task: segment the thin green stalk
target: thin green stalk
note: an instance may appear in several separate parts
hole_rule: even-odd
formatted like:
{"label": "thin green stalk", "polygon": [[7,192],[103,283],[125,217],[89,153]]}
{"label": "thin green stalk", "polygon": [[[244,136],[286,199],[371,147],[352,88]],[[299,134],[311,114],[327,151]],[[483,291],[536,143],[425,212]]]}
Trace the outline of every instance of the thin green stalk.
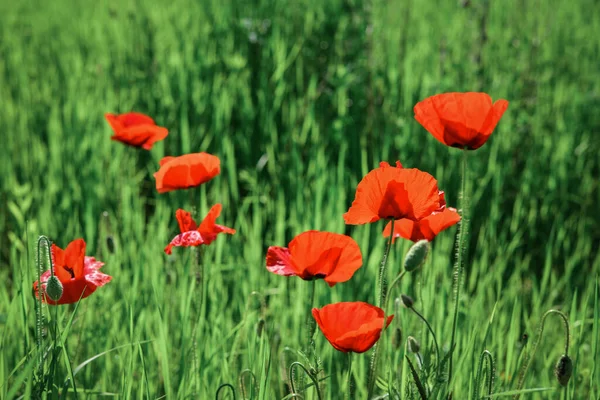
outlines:
{"label": "thin green stalk", "polygon": [[318,382],[315,378],[306,368],[301,362],[297,361],[291,364],[288,370],[288,378],[290,382],[293,395],[296,394],[296,390],[294,381],[293,377],[294,367],[300,367],[305,373],[313,383],[316,391],[318,400],[322,400],[322,398]]}
{"label": "thin green stalk", "polygon": [[347,355],[348,362],[347,373],[347,398],[349,399],[353,399],[352,392],[352,352],[348,352]]}
{"label": "thin green stalk", "polygon": [[479,395],[480,390],[482,373],[484,364],[487,359],[488,370],[487,373],[487,391],[486,395],[488,396],[492,395],[493,391],[495,369],[495,365],[492,354],[488,350],[484,350],[480,356],[476,377],[474,388],[473,400],[479,400],[480,396]]}
{"label": "thin green stalk", "polygon": [[[530,367],[544,332],[545,322],[548,316],[552,314],[556,314],[562,318],[565,328],[565,342],[564,355],[568,357],[568,353],[570,341],[570,327],[568,319],[564,313],[558,310],[552,309],[545,312],[542,318],[539,329],[538,335],[532,349],[531,353],[527,357],[523,368],[520,374],[519,379],[516,390],[521,390],[524,384],[525,378],[527,372]],[[512,399],[519,399],[521,393],[517,393]]]}
{"label": "thin green stalk", "polygon": [[455,292],[453,319],[451,339],[451,353],[449,357],[449,364],[448,383],[451,385],[453,369],[453,359],[455,348],[456,333],[458,313],[460,298],[461,283],[465,260],[464,247],[464,241],[467,234],[468,222],[468,197],[466,192],[467,172],[467,162],[468,150],[464,149],[463,152],[462,163],[461,186],[460,206],[461,210],[461,219],[458,230],[457,258],[454,269],[454,294]]}
{"label": "thin green stalk", "polygon": [[[384,318],[382,332],[386,325],[385,310],[387,307],[386,301],[387,297],[387,293],[385,293],[385,273],[388,257],[390,252],[393,239],[394,226],[395,220],[393,218],[391,224],[391,232],[381,264],[379,274],[379,288],[380,292],[379,297],[379,307],[384,307]],[[370,366],[368,380],[368,399],[372,398],[375,385],[378,359],[380,345],[376,343],[373,350]],[[395,280],[390,287],[390,290],[398,283],[405,272],[404,270]]]}
{"label": "thin green stalk", "polygon": [[440,356],[438,342],[435,334],[430,324],[426,318],[420,313],[415,309],[413,307],[409,307],[426,325],[433,338],[436,354],[436,365],[435,367],[436,371],[439,366],[440,360]]}
{"label": "thin green stalk", "polygon": [[388,257],[390,252],[393,239],[393,236],[395,220],[393,218],[391,221],[391,234],[387,244],[385,252],[380,266],[379,277],[379,302],[378,306],[383,307],[385,303],[386,298],[385,281],[385,276],[386,268]]}
{"label": "thin green stalk", "polygon": [[315,331],[316,325],[312,316],[312,309],[314,306],[316,287],[316,280],[313,280],[310,285],[309,306],[308,310],[309,310],[307,317],[306,324],[308,333],[307,340],[307,348],[310,348],[313,336]]}
{"label": "thin green stalk", "polygon": [[216,392],[215,399],[218,400],[219,400],[219,395],[222,389],[230,389],[233,395],[233,399],[235,400],[236,398],[236,392],[234,386],[228,383],[225,383],[220,385]]}

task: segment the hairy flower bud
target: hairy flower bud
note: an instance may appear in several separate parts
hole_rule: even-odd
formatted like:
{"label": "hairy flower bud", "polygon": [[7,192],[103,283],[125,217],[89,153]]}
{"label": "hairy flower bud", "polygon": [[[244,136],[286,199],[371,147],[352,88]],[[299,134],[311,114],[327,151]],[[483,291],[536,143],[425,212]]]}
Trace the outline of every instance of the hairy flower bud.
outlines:
{"label": "hairy flower bud", "polygon": [[403,304],[406,308],[412,308],[414,304],[414,299],[407,295],[401,294],[401,300]]}
{"label": "hairy flower bud", "polygon": [[414,271],[420,267],[425,261],[428,254],[430,247],[430,243],[426,240],[420,240],[412,245],[408,251],[405,257],[404,262],[404,269],[408,272]]}
{"label": "hairy flower bud", "polygon": [[394,332],[394,334],[392,340],[392,344],[395,350],[396,350],[401,346],[402,342],[402,332],[401,328],[397,327]]}
{"label": "hairy flower bud", "polygon": [[567,355],[562,355],[555,367],[555,375],[559,383],[563,386],[567,386],[573,371],[573,366],[571,358]]}
{"label": "hairy flower bud", "polygon": [[419,353],[420,349],[420,345],[418,341],[413,337],[412,336],[408,336],[407,340],[408,344],[408,350],[413,353]]}
{"label": "hairy flower bud", "polygon": [[55,302],[59,300],[62,296],[63,292],[63,286],[59,279],[56,276],[52,275],[47,281],[45,290],[47,295],[51,300]]}

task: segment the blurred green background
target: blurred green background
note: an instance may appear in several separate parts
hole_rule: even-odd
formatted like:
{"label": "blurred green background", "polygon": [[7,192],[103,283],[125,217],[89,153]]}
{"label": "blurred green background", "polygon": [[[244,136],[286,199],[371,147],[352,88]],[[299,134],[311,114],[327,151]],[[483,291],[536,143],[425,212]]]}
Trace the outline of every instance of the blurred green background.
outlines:
{"label": "blurred green background", "polygon": [[[594,279],[600,271],[600,187],[600,4],[594,0],[417,1],[401,0],[107,1],[85,2],[72,0],[0,2],[0,326],[4,325],[1,372],[10,371],[32,343],[28,313],[32,312],[33,248],[36,235],[47,234],[62,248],[75,238],[85,237],[89,254],[101,258],[115,281],[86,300],[86,306],[108,310],[96,327],[89,310],[78,314],[97,334],[81,329],[74,364],[116,345],[157,337],[148,357],[156,363],[148,384],[154,397],[195,392],[188,375],[190,337],[203,338],[199,348],[240,345],[245,328],[231,331],[247,314],[248,295],[256,289],[269,299],[274,330],[281,329],[280,338],[294,338],[307,310],[292,300],[308,291],[302,282],[269,275],[264,268],[264,254],[268,245],[283,245],[305,229],[320,229],[352,234],[361,246],[366,262],[355,281],[329,290],[319,284],[318,305],[344,300],[374,301],[376,268],[383,251],[382,226],[345,227],[342,216],[352,201],[358,180],[381,161],[396,161],[434,174],[451,207],[458,203],[460,152],[441,145],[414,120],[412,107],[425,97],[445,91],[484,91],[511,104],[486,146],[470,154],[471,219],[467,292],[488,313],[464,323],[464,335],[486,319],[495,304],[505,304],[506,319],[498,329],[497,346],[512,343],[504,330],[509,328],[515,342],[527,327],[532,333],[543,309],[568,304],[585,321],[593,307]],[[220,239],[205,252],[208,293],[200,312],[206,319],[195,329],[179,330],[179,321],[193,313],[195,288],[190,256],[186,250],[169,259],[161,251],[176,232],[175,210],[180,207],[204,213],[215,201],[224,204],[221,222],[238,230],[235,236]],[[222,174],[201,189],[158,195],[152,177],[162,156],[206,151],[221,157]],[[449,326],[453,228],[436,239],[432,264],[417,287],[409,284],[404,291],[425,290],[423,310],[438,317],[439,330]],[[132,111],[147,113],[171,133],[149,153],[114,142],[103,114]],[[204,395],[213,395],[218,382],[236,377],[243,364],[254,365],[251,350],[225,354],[218,363],[208,348],[193,356],[201,366]],[[107,359],[104,373],[87,373],[81,385],[113,391],[145,392],[117,372],[125,361]],[[587,358],[588,373],[583,385],[591,389],[595,371],[595,352]],[[503,368],[516,368],[516,359],[503,353]],[[117,245],[114,254],[105,249],[108,236]],[[137,349],[122,358],[136,364]],[[397,245],[396,261],[409,245]],[[464,342],[478,349],[479,343],[464,337]],[[323,337],[318,344],[332,357]],[[580,329],[591,335],[591,324]],[[552,357],[539,365],[552,365]]]}

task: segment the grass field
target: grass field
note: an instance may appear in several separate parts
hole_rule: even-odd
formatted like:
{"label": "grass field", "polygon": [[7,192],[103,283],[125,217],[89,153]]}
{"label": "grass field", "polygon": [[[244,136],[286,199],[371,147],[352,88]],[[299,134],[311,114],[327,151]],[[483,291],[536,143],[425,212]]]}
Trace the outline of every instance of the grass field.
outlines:
{"label": "grass field", "polygon": [[[150,1],[0,0],[0,399],[31,395],[36,322],[31,284],[36,280],[35,247],[38,235],[47,235],[61,248],[80,236],[88,242],[87,253],[103,261],[113,281],[79,304],[65,343],[72,368],[90,360],[74,377],[79,398],[213,398],[221,383],[235,385],[246,368],[256,376],[254,399],[283,399],[289,392],[287,369],[304,346],[310,282],[277,276],[264,269],[267,246],[284,246],[296,235],[311,228],[349,234],[360,244],[365,263],[351,281],[331,287],[317,280],[315,306],[350,300],[375,301],[377,272],[384,250],[383,223],[348,227],[341,217],[351,204],[358,180],[383,160],[427,171],[437,178],[449,205],[458,206],[461,152],[441,145],[414,120],[412,106],[427,96],[448,91],[484,91],[511,104],[486,146],[469,154],[470,227],[467,267],[459,314],[453,386],[454,400],[471,399],[480,353],[489,349],[496,362],[494,393],[513,391],[526,352],[531,350],[543,313],[550,309],[561,309],[570,319],[573,375],[567,388],[561,389],[552,373],[565,345],[562,323],[551,315],[524,386],[549,390],[522,394],[527,399],[600,399],[600,111],[600,4],[594,0],[490,0],[478,1],[356,0]],[[452,322],[452,275],[456,227],[436,237],[431,255],[419,273],[407,276],[393,296],[407,293],[417,300],[415,307],[430,321],[444,351],[449,351]],[[222,173],[198,189],[157,194],[152,176],[163,156],[205,151],[220,156]],[[224,206],[220,222],[238,231],[203,248],[198,267],[193,250],[179,249],[167,257],[162,249],[177,232],[175,209],[186,208],[202,215],[217,201]],[[171,132],[149,152],[114,143],[104,112],[143,111]],[[389,383],[405,398],[419,398],[404,358],[406,346],[391,346],[392,328],[382,338],[381,395]],[[324,399],[342,399],[345,388],[346,359],[317,330],[315,342],[322,369]],[[420,319],[402,307],[391,326],[419,339],[426,364],[433,356],[432,340]],[[356,398],[366,398],[369,352],[352,358]],[[398,274],[410,242],[401,240],[394,245],[389,262],[389,280]],[[76,307],[54,307],[64,328]],[[59,367],[60,385],[69,374],[64,356]],[[262,335],[256,334],[260,319],[266,321]],[[313,388],[304,398],[316,398]]]}

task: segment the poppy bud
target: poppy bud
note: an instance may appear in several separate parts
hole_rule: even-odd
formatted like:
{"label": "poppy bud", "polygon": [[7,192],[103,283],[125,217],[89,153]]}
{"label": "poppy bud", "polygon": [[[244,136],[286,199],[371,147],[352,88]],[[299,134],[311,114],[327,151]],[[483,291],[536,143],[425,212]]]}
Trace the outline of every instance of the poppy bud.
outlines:
{"label": "poppy bud", "polygon": [[406,308],[412,308],[414,304],[414,300],[409,296],[407,295],[401,294],[401,300],[403,304]]}
{"label": "poppy bud", "polygon": [[107,235],[106,240],[106,244],[107,248],[110,253],[114,253],[115,249],[114,240],[112,235]]}
{"label": "poppy bud", "polygon": [[63,286],[59,279],[53,275],[48,279],[46,286],[46,293],[49,298],[53,301],[58,301],[62,297],[63,291]]}
{"label": "poppy bud", "polygon": [[563,386],[567,386],[573,371],[573,366],[571,358],[567,355],[562,355],[555,367],[555,375],[559,383]]}
{"label": "poppy bud", "polygon": [[393,347],[397,350],[400,346],[402,342],[402,330],[398,327],[397,327],[394,332],[394,334],[392,340]]}
{"label": "poppy bud", "polygon": [[408,344],[408,348],[410,352],[415,353],[419,353],[420,349],[420,345],[418,341],[413,337],[412,336],[408,336],[407,340]]}
{"label": "poppy bud", "polygon": [[430,243],[426,240],[420,240],[412,245],[405,257],[404,262],[404,269],[409,272],[413,271],[417,269],[424,263],[430,248]]}
{"label": "poppy bud", "polygon": [[262,334],[263,328],[264,330],[265,320],[262,318],[260,318],[257,324],[256,329],[256,334],[258,338],[260,338]]}

